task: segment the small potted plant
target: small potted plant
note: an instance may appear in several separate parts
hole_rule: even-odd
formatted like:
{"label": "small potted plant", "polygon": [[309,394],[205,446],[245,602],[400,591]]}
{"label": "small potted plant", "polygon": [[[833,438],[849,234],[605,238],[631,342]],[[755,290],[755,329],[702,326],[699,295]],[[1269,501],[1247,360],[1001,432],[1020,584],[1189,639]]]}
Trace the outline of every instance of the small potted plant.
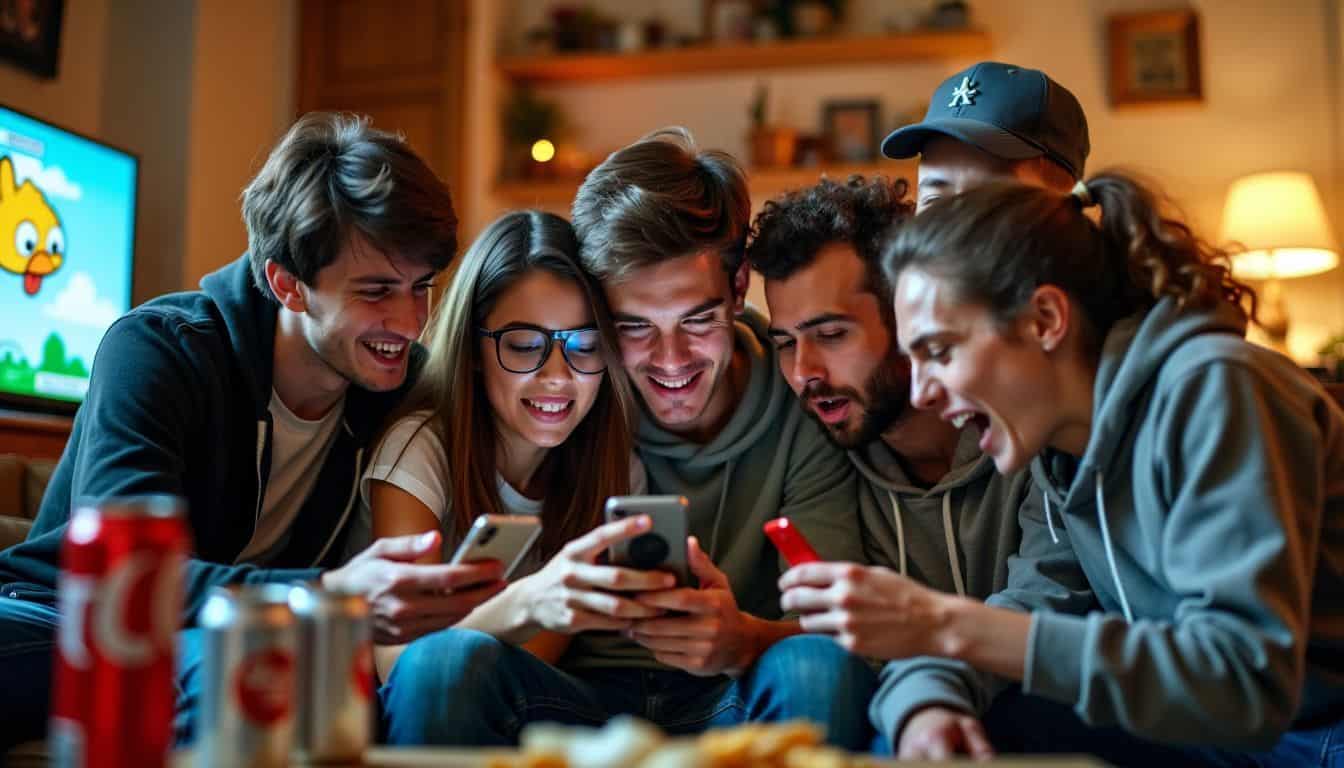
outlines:
{"label": "small potted plant", "polygon": [[798,133],[793,127],[768,124],[766,118],[768,111],[768,87],[761,82],[757,87],[750,106],[751,130],[749,137],[751,159],[753,167],[784,167],[792,165],[797,145]]}
{"label": "small potted plant", "polygon": [[1329,375],[1333,377],[1333,382],[1344,383],[1344,331],[1328,339],[1318,350],[1322,365]]}
{"label": "small potted plant", "polygon": [[505,142],[501,173],[504,178],[535,178],[546,175],[545,165],[533,159],[533,144],[544,139],[558,144],[564,129],[565,118],[561,107],[556,103],[540,99],[527,87],[518,87],[503,107],[502,124]]}

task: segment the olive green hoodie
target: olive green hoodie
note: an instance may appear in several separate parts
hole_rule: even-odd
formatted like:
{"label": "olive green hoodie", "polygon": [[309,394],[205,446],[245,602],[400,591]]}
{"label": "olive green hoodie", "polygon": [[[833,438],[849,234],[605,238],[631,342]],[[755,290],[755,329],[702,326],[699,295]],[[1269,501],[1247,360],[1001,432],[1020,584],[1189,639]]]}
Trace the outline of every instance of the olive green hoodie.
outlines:
{"label": "olive green hoodie", "polygon": [[[779,370],[774,348],[768,341],[766,319],[749,307],[736,324],[736,346],[750,361],[750,374],[741,398],[725,427],[707,444],[694,443],[663,429],[643,412],[637,433],[637,448],[648,475],[650,493],[684,495],[690,500],[689,528],[719,569],[727,575],[740,609],[761,619],[782,619],[777,581],[787,566],[762,532],[763,523],[777,516],[788,515],[825,560],[862,561],[853,469],[843,454],[804,412]],[[561,666],[572,669],[606,667],[663,668],[646,649],[611,633],[583,633],[575,637]]]}

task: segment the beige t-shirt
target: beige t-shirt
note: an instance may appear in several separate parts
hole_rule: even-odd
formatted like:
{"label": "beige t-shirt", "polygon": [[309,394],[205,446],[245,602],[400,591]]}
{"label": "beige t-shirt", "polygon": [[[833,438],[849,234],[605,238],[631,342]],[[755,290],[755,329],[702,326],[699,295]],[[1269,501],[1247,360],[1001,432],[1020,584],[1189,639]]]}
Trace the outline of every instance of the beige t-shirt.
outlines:
{"label": "beige t-shirt", "polygon": [[290,528],[315,485],[320,470],[332,445],[342,418],[344,403],[343,397],[319,420],[305,420],[293,413],[273,390],[268,408],[272,419],[271,464],[260,517],[252,538],[237,559],[239,563],[266,564],[275,551],[281,549],[288,536]]}
{"label": "beige t-shirt", "polygon": [[[437,432],[424,422],[432,415],[427,411],[416,411],[392,425],[374,452],[360,481],[360,510],[357,531],[362,542],[356,546],[355,552],[371,543],[370,483],[375,480],[387,482],[409,493],[426,506],[439,521],[444,543],[444,558],[450,557],[465,532],[448,529],[453,517],[448,514],[450,469],[445,447]],[[528,498],[496,473],[496,487],[506,514],[540,515],[544,500]],[[645,493],[647,486],[643,467],[636,456],[631,457],[631,493]],[[534,549],[519,565],[513,578],[520,578],[536,571],[542,564]]]}

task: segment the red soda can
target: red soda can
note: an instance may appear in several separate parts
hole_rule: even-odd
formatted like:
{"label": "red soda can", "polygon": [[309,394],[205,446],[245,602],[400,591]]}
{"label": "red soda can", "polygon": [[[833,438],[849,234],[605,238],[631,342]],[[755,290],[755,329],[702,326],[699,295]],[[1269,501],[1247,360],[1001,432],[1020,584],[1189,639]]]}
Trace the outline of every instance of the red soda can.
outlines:
{"label": "red soda can", "polygon": [[272,583],[213,589],[202,607],[198,624],[204,632],[202,652],[202,696],[195,764],[202,767],[247,766],[254,768],[287,766],[294,728],[295,698],[294,678],[297,632],[295,617],[289,606],[290,584]]}
{"label": "red soda can", "polygon": [[293,757],[305,763],[357,763],[372,741],[374,680],[369,604],[363,596],[324,590],[316,586],[301,585],[290,591],[290,605],[298,621],[299,640],[296,670],[297,711]]}
{"label": "red soda can", "polygon": [[117,498],[77,506],[66,529],[58,591],[59,618],[49,739],[54,765],[73,768],[85,766],[164,766],[169,758],[176,693],[174,680],[176,635],[183,603],[183,567],[191,546],[181,499],[167,495]]}

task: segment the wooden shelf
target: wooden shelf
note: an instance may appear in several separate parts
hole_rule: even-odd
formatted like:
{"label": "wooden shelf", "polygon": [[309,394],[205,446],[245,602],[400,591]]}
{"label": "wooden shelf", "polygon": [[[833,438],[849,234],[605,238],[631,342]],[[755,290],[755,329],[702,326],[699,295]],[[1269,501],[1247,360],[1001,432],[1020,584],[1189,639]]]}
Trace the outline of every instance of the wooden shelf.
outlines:
{"label": "wooden shelf", "polygon": [[867,37],[833,37],[752,44],[742,43],[707,45],[624,54],[581,52],[541,56],[515,56],[498,58],[498,67],[504,76],[521,81],[560,83],[657,76],[704,74],[740,70],[823,67],[841,65],[902,62],[954,57],[981,57],[991,52],[990,33],[980,30],[925,32]]}
{"label": "wooden shelf", "polygon": [[[767,199],[785,191],[812,185],[824,176],[838,180],[843,180],[854,174],[869,176],[880,174],[890,177],[902,177],[913,185],[917,166],[914,160],[882,160],[871,163],[853,164],[832,164],[810,167],[747,169],[748,181],[753,202],[757,207]],[[494,196],[514,207],[569,207],[582,179],[563,180],[512,180],[498,182],[494,189]]]}

